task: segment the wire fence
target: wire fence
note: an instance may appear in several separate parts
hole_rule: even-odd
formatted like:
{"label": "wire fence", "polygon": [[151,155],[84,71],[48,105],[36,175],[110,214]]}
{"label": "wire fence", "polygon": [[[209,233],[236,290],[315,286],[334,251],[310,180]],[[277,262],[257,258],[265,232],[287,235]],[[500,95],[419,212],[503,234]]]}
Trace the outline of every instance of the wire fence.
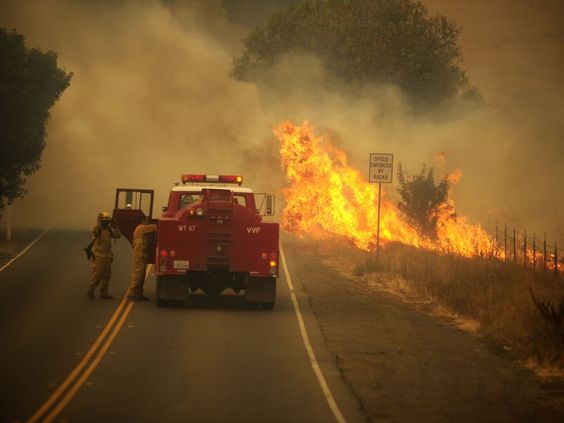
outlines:
{"label": "wire fence", "polygon": [[[492,249],[489,254],[490,258],[505,262],[506,263],[522,267],[524,271],[530,270],[542,272],[547,275],[553,274],[556,279],[564,276],[564,248],[555,241],[548,242],[546,232],[539,238],[534,232],[532,235],[525,230],[521,230],[507,224],[501,225],[496,223],[494,233],[491,232],[492,227],[490,225],[490,234],[494,241]],[[11,239],[11,225],[8,224],[9,217],[5,213],[0,218],[0,240]]]}
{"label": "wire fence", "polygon": [[547,235],[545,232],[542,237],[538,237],[534,232],[531,236],[526,230],[518,230],[515,226],[501,225],[496,224],[495,229],[495,241],[492,253],[493,258],[509,263],[522,266],[524,270],[542,271],[546,274],[552,273],[557,278],[564,273],[564,251],[555,241],[551,243],[547,241]]}

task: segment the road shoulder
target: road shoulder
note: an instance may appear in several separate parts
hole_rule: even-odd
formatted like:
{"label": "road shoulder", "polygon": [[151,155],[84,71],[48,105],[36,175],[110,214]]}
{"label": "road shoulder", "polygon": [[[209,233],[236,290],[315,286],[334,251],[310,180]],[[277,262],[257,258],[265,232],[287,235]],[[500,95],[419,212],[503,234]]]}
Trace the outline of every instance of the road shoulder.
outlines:
{"label": "road shoulder", "polygon": [[426,421],[554,421],[560,417],[552,410],[544,406],[545,388],[530,371],[519,366],[499,351],[495,351],[480,337],[463,332],[447,319],[438,319],[360,281],[344,277],[322,263],[319,252],[310,242],[288,238],[285,242],[287,256],[291,258],[293,275],[304,286],[328,348],[335,358],[344,378],[361,404],[363,410],[368,420]]}
{"label": "road shoulder", "polygon": [[21,251],[41,233],[41,230],[29,228],[21,228],[13,231],[11,240],[7,240],[4,232],[0,238],[0,268],[3,266]]}

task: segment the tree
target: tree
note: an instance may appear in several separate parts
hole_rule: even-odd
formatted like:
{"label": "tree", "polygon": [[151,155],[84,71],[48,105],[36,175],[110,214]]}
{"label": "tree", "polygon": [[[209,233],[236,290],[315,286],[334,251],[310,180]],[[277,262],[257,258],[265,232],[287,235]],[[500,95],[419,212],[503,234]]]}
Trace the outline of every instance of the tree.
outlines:
{"label": "tree", "polygon": [[404,0],[309,0],[274,15],[269,20],[266,26],[255,29],[244,41],[245,49],[242,55],[233,59],[232,76],[239,80],[258,82],[261,76],[281,55],[291,51],[306,51],[314,54],[323,60],[330,75],[352,83],[367,83],[394,84],[400,86],[414,105],[437,105],[443,100],[468,91],[473,92],[466,75],[460,65],[461,55],[457,42],[459,27],[444,16],[429,16],[427,9],[420,1]]}
{"label": "tree", "polygon": [[436,235],[437,215],[438,208],[447,201],[451,184],[446,176],[436,185],[434,178],[434,171],[433,167],[427,168],[424,163],[419,174],[410,176],[404,171],[400,161],[399,165],[398,178],[399,186],[397,190],[401,198],[398,207],[412,225],[416,227],[421,233],[432,238]]}
{"label": "tree", "polygon": [[250,27],[254,27],[259,24],[266,22],[269,16],[289,6],[300,2],[300,0],[223,0],[222,2],[227,16],[231,21]]}
{"label": "tree", "polygon": [[72,75],[57,67],[57,54],[51,51],[44,53],[37,49],[30,49],[25,46],[23,36],[15,32],[0,28],[0,215],[6,203],[11,204],[14,199],[21,197],[25,194],[25,178],[40,169],[40,158],[45,145],[46,125],[49,118],[49,110],[69,85]]}

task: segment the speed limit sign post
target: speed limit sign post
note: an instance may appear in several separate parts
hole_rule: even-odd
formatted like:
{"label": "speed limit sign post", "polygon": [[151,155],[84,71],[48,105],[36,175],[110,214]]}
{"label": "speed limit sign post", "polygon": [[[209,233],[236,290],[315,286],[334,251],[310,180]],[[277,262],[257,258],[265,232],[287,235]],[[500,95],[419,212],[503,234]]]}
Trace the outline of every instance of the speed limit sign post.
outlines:
{"label": "speed limit sign post", "polygon": [[377,233],[376,252],[376,256],[379,257],[380,226],[381,197],[382,183],[392,183],[393,173],[393,154],[385,153],[370,153],[369,160],[369,183],[378,183],[377,222]]}

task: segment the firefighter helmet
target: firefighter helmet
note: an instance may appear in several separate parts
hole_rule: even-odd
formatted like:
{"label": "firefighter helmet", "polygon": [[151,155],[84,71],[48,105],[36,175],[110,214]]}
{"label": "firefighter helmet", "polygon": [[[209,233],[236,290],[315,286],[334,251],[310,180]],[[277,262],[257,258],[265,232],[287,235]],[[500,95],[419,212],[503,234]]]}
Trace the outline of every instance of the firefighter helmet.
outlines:
{"label": "firefighter helmet", "polygon": [[98,214],[98,218],[101,220],[110,220],[111,218],[110,214],[107,212],[105,211]]}

